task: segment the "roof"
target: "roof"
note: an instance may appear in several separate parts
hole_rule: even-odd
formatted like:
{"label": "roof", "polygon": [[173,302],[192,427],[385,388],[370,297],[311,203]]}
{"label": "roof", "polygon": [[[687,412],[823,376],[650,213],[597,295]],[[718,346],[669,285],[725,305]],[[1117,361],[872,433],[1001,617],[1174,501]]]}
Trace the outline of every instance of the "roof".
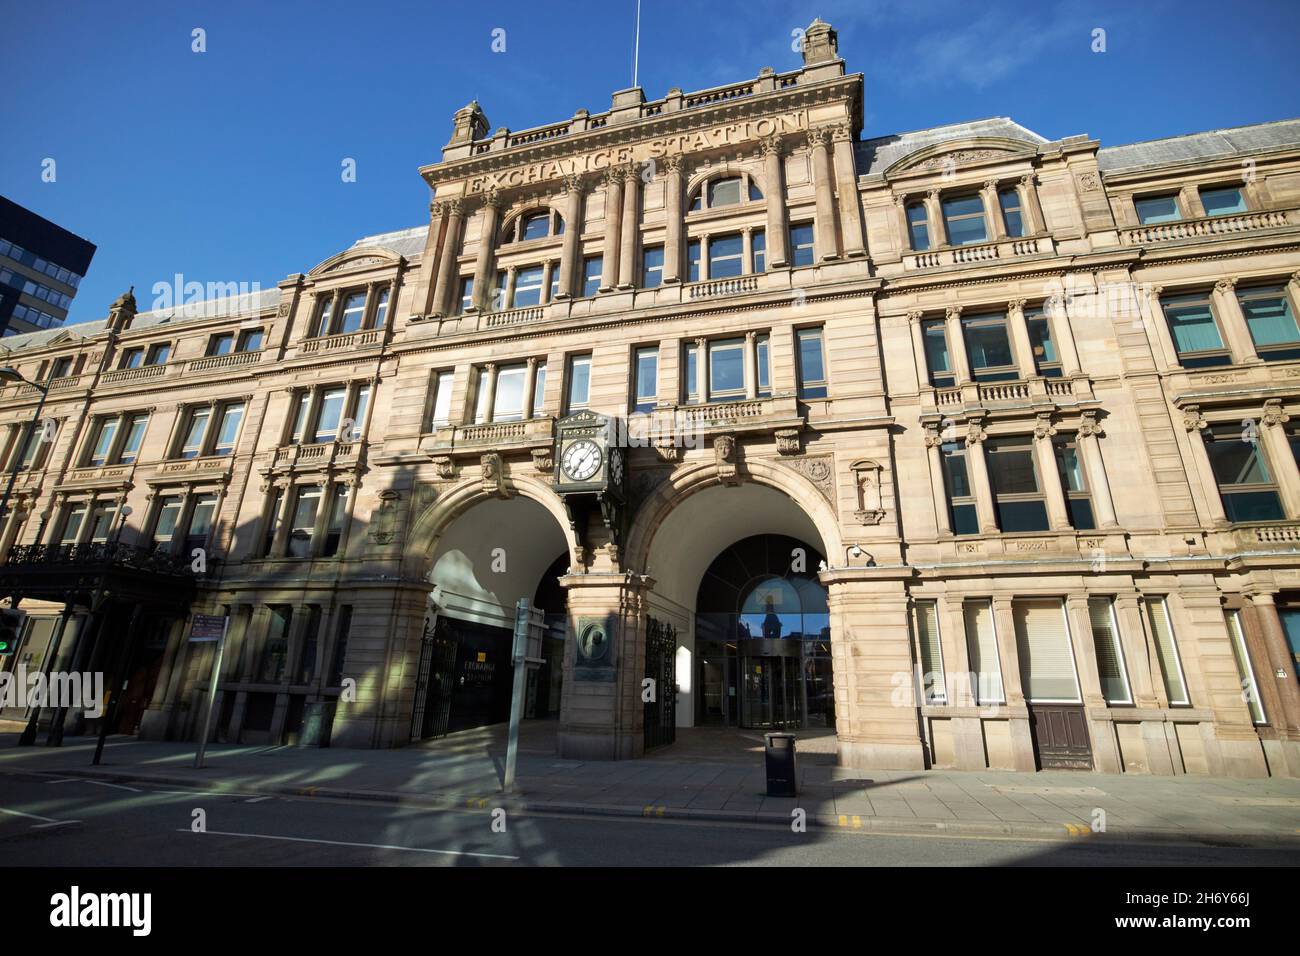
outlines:
{"label": "roof", "polygon": [[363,237],[355,242],[351,249],[378,247],[408,258],[422,254],[427,237],[429,226],[426,224],[398,231],[384,233]]}
{"label": "roof", "polygon": [[1196,133],[1100,149],[1098,153],[1098,166],[1103,173],[1115,173],[1288,148],[1300,147],[1300,118]]}
{"label": "roof", "polygon": [[855,145],[859,174],[880,174],[903,157],[926,147],[947,141],[954,141],[979,137],[989,137],[1018,140],[1037,145],[1046,144],[1047,139],[1006,117],[993,117],[972,121],[952,124],[864,140]]}

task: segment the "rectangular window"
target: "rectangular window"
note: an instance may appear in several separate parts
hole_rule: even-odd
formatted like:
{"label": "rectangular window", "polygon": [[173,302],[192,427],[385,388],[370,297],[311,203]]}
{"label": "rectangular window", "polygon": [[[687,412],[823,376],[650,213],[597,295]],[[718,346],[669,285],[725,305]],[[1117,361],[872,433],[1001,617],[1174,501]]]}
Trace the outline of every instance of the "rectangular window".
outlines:
{"label": "rectangular window", "polygon": [[202,452],[205,437],[212,410],[207,406],[190,409],[187,425],[184,431],[180,451],[180,457],[184,459],[199,457]]}
{"label": "rectangular window", "polygon": [[310,684],[315,676],[319,643],[319,633],[321,621],[321,613],[319,605],[308,605],[308,620],[303,629],[301,646],[298,651],[298,659],[291,678],[300,685]]}
{"label": "rectangular window", "polygon": [[306,557],[310,555],[312,537],[321,500],[321,488],[317,486],[303,486],[298,489],[295,500],[289,539],[288,554],[293,557]]}
{"label": "rectangular window", "polygon": [[736,277],[743,274],[743,239],[739,233],[712,237],[708,240],[709,260],[709,280]]}
{"label": "rectangular window", "polygon": [[1259,725],[1268,723],[1265,714],[1246,643],[1240,612],[1234,609],[1225,611],[1225,616],[1243,695],[1249,709],[1253,723]]}
{"label": "rectangular window", "polygon": [[91,530],[90,535],[91,542],[98,543],[107,542],[110,534],[114,515],[116,509],[111,505],[104,503],[97,503],[92,506],[90,513]]}
{"label": "rectangular window", "polygon": [[495,393],[492,410],[492,421],[498,422],[521,421],[524,416],[524,393],[527,370],[526,365],[517,364],[499,367],[497,372]]}
{"label": "rectangular window", "polygon": [[935,387],[952,387],[955,383],[946,336],[946,323],[944,319],[924,320],[921,326],[922,336],[930,384]]}
{"label": "rectangular window", "polygon": [[822,328],[807,328],[795,330],[798,359],[798,381],[799,397],[805,399],[821,399],[827,397],[828,392],[825,368]]}
{"label": "rectangular window", "polygon": [[344,298],[344,305],[341,320],[336,331],[340,334],[345,334],[357,331],[361,328],[365,312],[366,298],[365,292],[355,292],[347,294]]}
{"label": "rectangular window", "polygon": [[508,274],[502,270],[497,270],[493,284],[491,301],[488,306],[489,311],[500,311],[506,307],[506,299],[508,288]]}
{"label": "rectangular window", "polygon": [[468,311],[473,305],[473,295],[474,289],[472,276],[462,276],[459,280],[459,293],[458,297],[459,305],[459,309],[458,314],[462,314]]}
{"label": "rectangular window", "polygon": [[1258,354],[1266,361],[1276,361],[1300,359],[1300,332],[1284,286],[1262,286],[1238,289],[1237,297]]}
{"label": "rectangular window", "polygon": [[980,382],[1002,381],[1018,379],[1020,375],[1012,348],[1005,314],[986,314],[961,318],[961,326],[973,376]]}
{"label": "rectangular window", "polygon": [[346,391],[344,387],[332,387],[324,390],[321,395],[319,412],[316,417],[316,426],[312,437],[314,442],[318,444],[334,441],[338,435],[342,417]]}
{"label": "rectangular window", "polygon": [[983,200],[979,194],[943,199],[941,205],[949,244],[953,246],[986,242],[987,238]]}
{"label": "rectangular window", "polygon": [[352,616],[352,605],[342,605],[339,610],[331,668],[330,667],[328,686],[335,687],[342,683]]}
{"label": "rectangular window", "polygon": [[688,276],[688,282],[695,282],[700,280],[701,276],[701,240],[690,240],[687,244]]}
{"label": "rectangular window", "polygon": [[322,302],[319,309],[315,329],[316,336],[323,336],[329,334],[333,312],[333,299],[332,296]]}
{"label": "rectangular window", "polygon": [[1049,526],[1042,488],[1037,472],[1032,438],[1026,436],[986,440],[986,453],[988,468],[1000,530],[1004,532],[1048,531]]}
{"label": "rectangular window", "polygon": [[999,203],[1007,236],[1012,238],[1025,236],[1025,231],[1019,191],[1014,188],[1006,188],[998,192]]}
{"label": "rectangular window", "polygon": [[1139,222],[1144,225],[1177,221],[1181,219],[1176,194],[1169,194],[1160,196],[1134,197],[1134,205]]}
{"label": "rectangular window", "polygon": [[584,266],[583,297],[595,296],[598,292],[601,285],[603,269],[603,256],[589,256],[584,259]]}
{"label": "rectangular window", "polygon": [[276,606],[271,608],[270,622],[258,668],[258,677],[262,683],[277,683],[283,679],[288,649],[288,639],[292,618],[292,608],[288,606]]}
{"label": "rectangular window", "polygon": [[698,403],[700,399],[699,376],[699,350],[697,345],[693,343],[683,347],[684,390],[686,404]]}
{"label": "rectangular window", "polygon": [[50,377],[55,380],[70,376],[73,368],[73,359],[70,357],[62,357],[55,361]]}
{"label": "rectangular window", "polygon": [[149,417],[147,413],[138,413],[126,417],[125,435],[121,450],[117,456],[117,462],[127,464],[132,463],[137,459],[146,429]]}
{"label": "rectangular window", "polygon": [[547,293],[547,302],[552,302],[556,301],[560,288],[560,280],[561,266],[557,261],[549,265],[549,281]]}
{"label": "rectangular window", "polygon": [[1226,517],[1232,522],[1281,520],[1285,517],[1276,485],[1270,475],[1262,448],[1252,434],[1233,424],[1212,426],[1203,431],[1206,449],[1222,501]]}
{"label": "rectangular window", "polygon": [[944,468],[944,476],[949,503],[951,524],[954,535],[979,534],[978,516],[974,497],[969,478],[966,460],[966,445],[962,442],[948,442],[941,445],[941,456]]}
{"label": "rectangular window", "polygon": [[536,306],[541,304],[541,296],[544,276],[543,267],[539,265],[520,269],[515,273],[515,283],[510,308],[516,308]]}
{"label": "rectangular window", "polygon": [[791,264],[796,267],[813,265],[815,261],[814,238],[814,229],[811,223],[791,224],[790,229]]}
{"label": "rectangular window", "polygon": [[546,375],[546,365],[545,361],[536,362],[530,417],[535,418],[542,416],[545,406],[544,399]]}
{"label": "rectangular window", "polygon": [[751,272],[758,275],[766,270],[766,255],[765,230],[757,229],[751,233]]}
{"label": "rectangular window", "polygon": [[709,362],[708,375],[708,387],[710,401],[716,398],[743,397],[745,393],[744,339],[728,339],[708,343]]}
{"label": "rectangular window", "polygon": [[284,502],[285,492],[283,488],[275,487],[269,500],[269,510],[266,514],[264,534],[261,553],[263,557],[271,555],[277,532],[283,519],[282,508]]}
{"label": "rectangular window", "polygon": [[1040,308],[1026,311],[1025,318],[1036,371],[1043,377],[1061,377],[1063,373],[1061,362],[1052,338],[1051,325],[1048,315]]}
{"label": "rectangular window", "polygon": [[1077,703],[1081,701],[1063,601],[1058,600],[1022,600],[1011,603],[1023,689],[1026,699],[1032,702]]}
{"label": "rectangular window", "polygon": [[929,251],[930,243],[928,229],[928,215],[924,203],[916,202],[907,205],[906,210],[910,247],[913,252]]}
{"label": "rectangular window", "polygon": [[642,285],[646,288],[657,288],[662,284],[664,260],[664,250],[661,245],[644,248],[642,266]]}
{"label": "rectangular window", "polygon": [[180,517],[183,499],[179,496],[168,496],[161,499],[154,525],[152,537],[153,548],[158,551],[169,551],[173,540]]}
{"label": "rectangular window", "polygon": [[328,557],[337,554],[341,538],[347,508],[349,488],[346,484],[340,482],[331,484],[330,511],[322,555]]}
{"label": "rectangular window", "polygon": [[657,370],[658,346],[638,347],[634,354],[634,411],[639,412],[650,412],[655,408],[657,396]]}
{"label": "rectangular window", "polygon": [[120,369],[132,369],[142,367],[144,356],[144,349],[141,347],[130,349],[124,352],[120,365]]}
{"label": "rectangular window", "polygon": [[75,543],[87,514],[87,506],[82,502],[71,507],[66,514],[60,539],[60,543],[65,545]]}
{"label": "rectangular window", "polygon": [[929,705],[941,705],[947,702],[943,661],[936,601],[917,601],[915,607],[916,630],[922,673],[923,701]]}
{"label": "rectangular window", "polygon": [[222,409],[218,429],[212,453],[216,455],[232,455],[238,435],[244,411],[243,403],[226,404]]}
{"label": "rectangular window", "polygon": [[205,354],[210,357],[225,355],[231,353],[234,347],[234,333],[223,333],[211,336]]}
{"label": "rectangular window", "polygon": [[566,406],[566,411],[570,412],[579,409],[584,408],[588,405],[590,392],[591,354],[571,356],[569,360],[568,379],[568,392]]}
{"label": "rectangular window", "polygon": [[1157,654],[1168,700],[1171,705],[1186,705],[1190,703],[1166,600],[1164,597],[1148,597],[1146,601],[1149,619],[1155,641]]}
{"label": "rectangular window", "polygon": [[1076,441],[1069,437],[1061,437],[1053,441],[1053,448],[1058,472],[1065,496],[1067,509],[1072,527],[1078,530],[1093,530],[1096,526],[1089,491],[1083,470]]}
{"label": "rectangular window", "polygon": [[770,335],[765,333],[756,336],[756,353],[758,377],[758,386],[757,393],[759,397],[766,398],[771,396],[770,367]]}
{"label": "rectangular window", "polygon": [[292,428],[289,438],[290,443],[296,444],[302,441],[304,434],[312,396],[310,391],[306,390],[298,393],[295,400],[295,406],[292,421]]}
{"label": "rectangular window", "polygon": [[1168,324],[1180,365],[1190,368],[1231,364],[1231,355],[1224,345],[1208,296],[1204,293],[1161,297],[1161,306]]}
{"label": "rectangular window", "polygon": [[1132,704],[1131,690],[1127,678],[1122,649],[1112,599],[1107,597],[1088,598],[1088,611],[1098,668],[1101,692],[1107,703],[1125,705]]}
{"label": "rectangular window", "polygon": [[120,422],[117,416],[100,420],[97,426],[94,440],[88,464],[92,466],[99,466],[104,464],[108,461]]}
{"label": "rectangular window", "polygon": [[376,328],[384,328],[386,324],[389,305],[390,289],[384,288],[377,293],[374,314],[367,327]]}
{"label": "rectangular window", "polygon": [[478,367],[474,370],[475,382],[475,397],[474,424],[483,424],[488,422],[490,393],[489,395],[488,381],[489,371],[484,367]]}
{"label": "rectangular window", "polygon": [[156,343],[150,346],[144,364],[150,366],[163,364],[168,361],[170,353],[170,343]]}
{"label": "rectangular window", "polygon": [[195,549],[205,548],[212,525],[218,498],[215,494],[206,494],[195,497],[185,541],[185,555],[191,555]]}
{"label": "rectangular window", "polygon": [[1240,188],[1230,186],[1228,187],[1201,187],[1198,191],[1201,202],[1207,216],[1215,216],[1248,212]]}
{"label": "rectangular window", "polygon": [[968,601],[963,604],[964,619],[970,666],[974,679],[972,689],[978,705],[1003,704],[1005,700],[995,628],[991,601]]}
{"label": "rectangular window", "polygon": [[239,352],[253,352],[261,349],[264,337],[264,330],[261,328],[243,330],[240,334],[236,350]]}
{"label": "rectangular window", "polygon": [[430,415],[426,431],[432,431],[450,423],[450,415],[453,378],[454,374],[452,370],[433,371],[431,385],[432,393],[430,407]]}
{"label": "rectangular window", "polygon": [[1288,641],[1295,678],[1300,678],[1300,610],[1293,607],[1279,607],[1279,616]]}

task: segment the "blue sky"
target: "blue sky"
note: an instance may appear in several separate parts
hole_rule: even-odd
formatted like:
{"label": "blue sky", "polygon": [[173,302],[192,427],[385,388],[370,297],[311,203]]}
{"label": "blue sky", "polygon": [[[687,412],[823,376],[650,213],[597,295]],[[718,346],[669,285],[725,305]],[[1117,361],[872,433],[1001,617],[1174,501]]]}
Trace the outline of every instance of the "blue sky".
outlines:
{"label": "blue sky", "polygon": [[[8,100],[0,158],[0,192],[98,244],[99,250],[71,310],[71,322],[101,318],[116,295],[133,283],[144,308],[157,281],[246,282],[268,288],[289,273],[307,270],[363,235],[422,224],[429,194],[415,169],[439,156],[454,110],[477,97],[493,125],[521,129],[568,117],[579,107],[602,112],[612,91],[630,85],[635,0],[523,2],[370,1],[60,2],[1,0],[0,75]],[[1084,133],[1111,144],[1300,116],[1299,2],[979,3],[968,0],[643,0],[640,81],[648,98],[749,78],[763,66],[793,69],[792,31],[819,16],[835,25],[850,70],[865,74],[867,137],[992,115],[1008,115],[1049,138]],[[344,158],[356,159],[357,181],[345,184],[340,176]],[[205,29],[207,52],[192,52],[192,29]],[[40,180],[46,157],[57,161],[55,183]],[[1105,29],[1106,52],[1092,53],[1093,30]],[[505,53],[491,51],[496,28],[505,29]]]}

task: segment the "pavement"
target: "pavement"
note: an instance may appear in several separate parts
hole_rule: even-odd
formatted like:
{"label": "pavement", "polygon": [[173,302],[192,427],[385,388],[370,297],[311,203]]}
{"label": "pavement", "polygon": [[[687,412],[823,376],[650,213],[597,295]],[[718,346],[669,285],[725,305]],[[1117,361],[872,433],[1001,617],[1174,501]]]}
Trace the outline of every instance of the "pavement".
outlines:
{"label": "pavement", "polygon": [[504,738],[502,727],[484,728],[397,750],[355,750],[213,744],[204,769],[194,769],[194,744],[110,737],[100,766],[91,766],[94,738],[66,738],[62,747],[17,747],[17,733],[0,733],[0,792],[8,778],[41,774],[54,779],[80,778],[119,784],[180,787],[203,792],[369,802],[430,809],[506,808],[512,812],[593,815],[789,825],[799,810],[809,826],[880,833],[1016,838],[1194,842],[1225,846],[1261,846],[1300,850],[1300,779],[1244,779],[1185,775],[1165,777],[1074,772],[863,771],[835,766],[825,733],[801,735],[798,798],[767,797],[760,734],[706,729],[679,732],[679,742],[644,759],[614,762],[565,761],[554,756],[554,722],[532,722],[522,734],[515,792],[503,794]]}

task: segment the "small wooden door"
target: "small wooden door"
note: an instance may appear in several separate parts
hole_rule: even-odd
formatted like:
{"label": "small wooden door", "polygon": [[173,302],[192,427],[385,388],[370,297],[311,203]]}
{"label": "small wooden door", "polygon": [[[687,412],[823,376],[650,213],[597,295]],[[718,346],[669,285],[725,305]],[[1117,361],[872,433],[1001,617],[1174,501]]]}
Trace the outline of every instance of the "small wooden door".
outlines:
{"label": "small wooden door", "polygon": [[1093,766],[1091,750],[1083,707],[1079,705],[1029,704],[1031,729],[1040,769],[1071,769],[1092,770]]}

